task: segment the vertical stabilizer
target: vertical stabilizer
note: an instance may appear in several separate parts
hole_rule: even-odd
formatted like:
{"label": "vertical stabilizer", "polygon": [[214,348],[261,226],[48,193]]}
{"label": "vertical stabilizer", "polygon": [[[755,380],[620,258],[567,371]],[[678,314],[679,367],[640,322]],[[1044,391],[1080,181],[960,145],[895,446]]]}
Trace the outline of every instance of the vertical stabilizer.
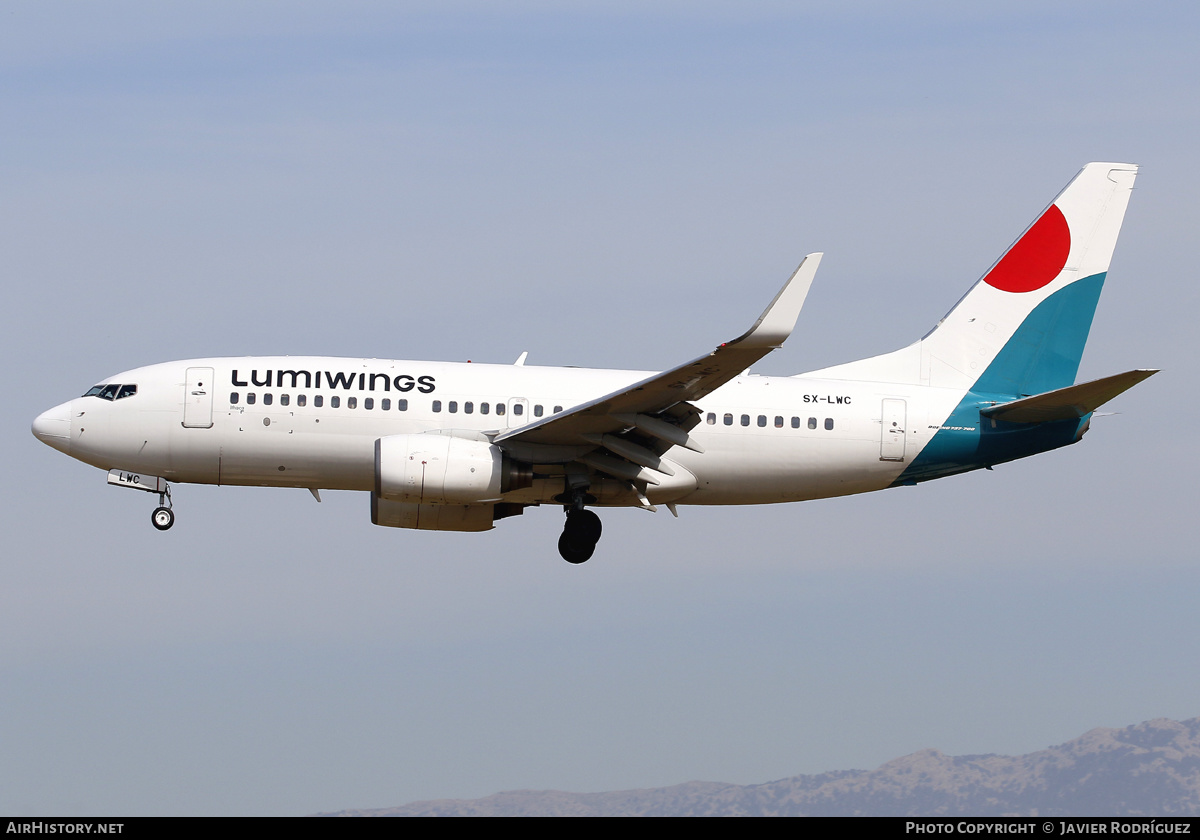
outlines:
{"label": "vertical stabilizer", "polygon": [[1117,163],[1089,163],[1077,175],[924,339],[894,352],[803,374],[812,377],[915,384],[1003,395],[1008,399],[1072,386],[1135,180],[1137,165]]}
{"label": "vertical stabilizer", "polygon": [[1138,169],[1133,164],[1089,163],[1081,171],[921,343],[921,380],[933,386],[970,389],[978,393],[1037,394],[1073,384]]}

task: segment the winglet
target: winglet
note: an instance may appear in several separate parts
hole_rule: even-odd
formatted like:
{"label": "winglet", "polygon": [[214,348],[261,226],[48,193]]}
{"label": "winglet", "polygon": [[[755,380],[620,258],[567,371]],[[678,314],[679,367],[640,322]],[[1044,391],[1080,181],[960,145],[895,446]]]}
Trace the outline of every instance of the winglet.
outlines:
{"label": "winglet", "polygon": [[806,256],[790,278],[749,331],[728,344],[739,344],[745,347],[780,347],[793,331],[800,312],[805,301],[823,254],[816,252]]}

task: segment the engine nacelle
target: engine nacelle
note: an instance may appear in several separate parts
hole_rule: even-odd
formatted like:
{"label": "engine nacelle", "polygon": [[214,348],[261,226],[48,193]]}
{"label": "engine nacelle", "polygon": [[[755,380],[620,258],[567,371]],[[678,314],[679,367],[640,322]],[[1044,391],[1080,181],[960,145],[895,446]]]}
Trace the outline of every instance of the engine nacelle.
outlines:
{"label": "engine nacelle", "polygon": [[492,529],[494,525],[496,505],[490,504],[424,504],[390,501],[379,498],[376,493],[371,493],[371,517],[373,523],[380,526],[426,530],[479,532]]}
{"label": "engine nacelle", "polygon": [[499,448],[487,442],[434,434],[403,434],[378,438],[375,448],[375,494],[382,500],[426,505],[485,504],[500,501],[504,492],[532,484],[532,474],[528,466],[513,464]]}

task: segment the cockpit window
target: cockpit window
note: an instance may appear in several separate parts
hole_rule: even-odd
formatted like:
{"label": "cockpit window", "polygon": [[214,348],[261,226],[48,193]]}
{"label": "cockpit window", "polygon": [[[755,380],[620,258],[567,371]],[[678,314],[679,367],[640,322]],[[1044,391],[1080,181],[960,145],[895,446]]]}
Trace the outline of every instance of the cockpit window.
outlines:
{"label": "cockpit window", "polygon": [[137,392],[137,384],[102,384],[94,386],[86,392],[83,396],[94,396],[110,401],[135,395]]}

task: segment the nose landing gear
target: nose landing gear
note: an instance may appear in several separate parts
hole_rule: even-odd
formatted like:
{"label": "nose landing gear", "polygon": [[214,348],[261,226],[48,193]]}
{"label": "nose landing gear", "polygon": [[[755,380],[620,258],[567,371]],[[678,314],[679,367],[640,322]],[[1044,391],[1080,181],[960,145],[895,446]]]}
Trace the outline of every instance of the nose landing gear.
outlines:
{"label": "nose landing gear", "polygon": [[171,500],[170,487],[163,482],[163,491],[159,493],[159,505],[152,513],[151,520],[153,525],[157,530],[165,531],[171,528],[175,521],[175,517],[172,509]]}
{"label": "nose landing gear", "polygon": [[159,506],[152,512],[151,521],[156,530],[164,531],[171,528],[175,519],[172,508],[170,486],[164,478],[157,476],[140,474],[118,469],[111,469],[106,482],[111,485],[135,489],[159,494]]}

